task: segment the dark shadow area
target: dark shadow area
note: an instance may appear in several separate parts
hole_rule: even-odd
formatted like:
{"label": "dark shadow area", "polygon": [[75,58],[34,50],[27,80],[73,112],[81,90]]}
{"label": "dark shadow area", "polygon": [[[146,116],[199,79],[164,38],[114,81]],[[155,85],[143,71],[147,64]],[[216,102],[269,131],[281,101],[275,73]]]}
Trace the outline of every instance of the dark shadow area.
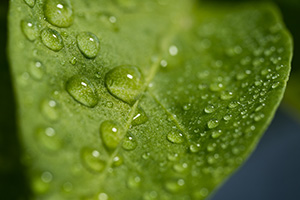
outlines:
{"label": "dark shadow area", "polygon": [[27,200],[29,195],[28,184],[25,177],[24,169],[21,165],[20,160],[20,147],[18,139],[17,131],[15,107],[15,101],[13,93],[12,85],[6,53],[7,33],[7,22],[8,0],[2,0],[0,3],[0,89],[1,93],[0,104],[0,195],[1,195],[0,199],[7,200]]}
{"label": "dark shadow area", "polygon": [[257,148],[246,163],[240,169],[237,173],[236,173],[219,189],[211,200],[281,200],[285,199],[292,200],[300,200],[300,194],[299,190],[300,182],[300,144],[300,125],[292,118],[279,109],[271,125],[261,140]]}

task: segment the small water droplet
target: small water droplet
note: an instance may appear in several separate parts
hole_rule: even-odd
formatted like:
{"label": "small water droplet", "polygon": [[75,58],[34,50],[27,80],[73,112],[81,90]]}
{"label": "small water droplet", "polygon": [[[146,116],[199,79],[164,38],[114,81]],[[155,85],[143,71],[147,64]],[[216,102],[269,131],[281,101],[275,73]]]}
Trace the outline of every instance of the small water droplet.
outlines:
{"label": "small water droplet", "polygon": [[228,114],[229,115],[225,115],[223,118],[225,121],[229,121],[232,117],[232,115]]}
{"label": "small water droplet", "polygon": [[237,107],[239,103],[237,101],[234,101],[230,102],[231,103],[227,106],[231,109]]}
{"label": "small water droplet", "polygon": [[215,111],[215,107],[212,105],[207,105],[209,106],[205,107],[204,112],[208,114],[213,113]]}
{"label": "small water droplet", "polygon": [[136,110],[133,118],[131,124],[134,126],[144,124],[148,119],[148,118],[145,112],[142,108],[138,106]]}
{"label": "small water droplet", "polygon": [[220,91],[223,89],[223,84],[221,83],[212,83],[210,86],[210,90],[215,92]]}
{"label": "small water droplet", "polygon": [[58,106],[56,102],[57,101],[47,99],[45,100],[43,100],[41,104],[41,111],[46,118],[52,121],[56,121],[57,120],[59,115],[58,112]]}
{"label": "small water droplet", "polygon": [[62,191],[66,193],[70,193],[73,189],[73,184],[70,182],[65,182],[62,186]]}
{"label": "small water droplet", "polygon": [[78,76],[74,76],[69,79],[66,84],[66,89],[70,96],[75,100],[85,106],[92,108],[96,106],[98,102],[98,100],[95,88],[91,81],[87,78],[83,76],[77,75]]}
{"label": "small water droplet", "polygon": [[141,177],[136,175],[137,176],[130,176],[127,182],[128,187],[132,189],[138,188],[140,186],[141,182]]}
{"label": "small water droplet", "polygon": [[228,91],[225,91],[221,93],[221,99],[224,100],[228,100],[232,98],[233,97],[233,93]]}
{"label": "small water droplet", "polygon": [[26,38],[30,41],[34,41],[39,35],[39,30],[37,25],[36,22],[27,20],[22,20],[21,23],[21,29]]}
{"label": "small water droplet", "polygon": [[192,153],[196,153],[200,151],[201,145],[199,144],[191,144],[189,148]]}
{"label": "small water droplet", "polygon": [[149,159],[151,154],[149,152],[145,152],[142,156],[142,158],[146,160]]}
{"label": "small water droplet", "polygon": [[178,180],[174,179],[176,180],[170,180],[165,183],[165,187],[168,192],[175,193],[180,191],[184,188],[185,184],[185,183],[184,179],[176,179]]}
{"label": "small water droplet", "polygon": [[171,56],[176,56],[178,53],[178,48],[174,45],[173,45],[169,47],[169,52]]}
{"label": "small water droplet", "polygon": [[280,84],[280,82],[275,82],[272,86],[273,89],[277,88]]}
{"label": "small water droplet", "polygon": [[94,149],[88,148],[83,148],[81,151],[81,157],[83,166],[89,170],[89,171],[94,172],[101,172],[105,169],[106,163],[102,157],[102,156],[99,151]]}
{"label": "small water droplet", "polygon": [[88,32],[82,32],[84,33],[80,33],[77,37],[77,44],[79,49],[84,56],[91,59],[96,57],[99,51],[100,47],[100,43],[98,37],[92,33]]}
{"label": "small water droplet", "polygon": [[43,64],[42,66],[42,63],[38,61],[34,61],[36,62],[31,62],[29,66],[29,72],[32,77],[36,80],[41,80],[43,77],[45,73],[45,68]]}
{"label": "small water droplet", "polygon": [[111,70],[106,74],[105,79],[105,84],[109,92],[114,96],[132,105],[140,96],[141,95],[144,84],[144,80],[142,75],[140,71],[137,67],[133,66],[120,66]]}
{"label": "small water droplet", "polygon": [[118,146],[122,139],[123,133],[123,131],[118,123],[111,121],[103,121],[100,127],[100,131],[101,137],[105,146],[108,150],[114,150]]}
{"label": "small water droplet", "polygon": [[59,51],[64,47],[63,40],[60,34],[56,31],[52,29],[48,28],[47,28],[42,31],[41,36],[42,41],[45,46],[54,51]]}
{"label": "small water droplet", "polygon": [[24,0],[24,1],[28,6],[32,8],[33,7],[34,7],[36,0]]}
{"label": "small water droplet", "polygon": [[221,136],[222,134],[222,130],[217,130],[219,131],[213,131],[211,137],[215,139]]}
{"label": "small water droplet", "polygon": [[116,155],[113,159],[113,164],[111,164],[115,167],[117,167],[123,164],[123,157],[119,156],[121,155]]}
{"label": "small water droplet", "polygon": [[179,159],[179,155],[176,153],[172,153],[174,154],[169,153],[168,156],[168,160],[173,161],[178,161]]}
{"label": "small water droplet", "polygon": [[35,175],[31,183],[32,184],[32,188],[35,193],[40,194],[44,194],[49,191],[50,187],[50,183],[52,182],[53,176],[50,172],[47,171],[40,174],[40,173]]}
{"label": "small water droplet", "polygon": [[47,21],[53,25],[59,27],[68,27],[72,25],[73,23],[74,18],[73,15],[73,11],[72,6],[70,0],[46,0],[45,4],[44,5],[44,14]]}
{"label": "small water droplet", "polygon": [[44,148],[47,150],[54,151],[59,150],[62,146],[62,142],[58,137],[55,130],[53,128],[49,127],[45,128],[41,128],[37,129],[35,137],[36,137],[37,143],[42,147],[40,148]]}
{"label": "small water droplet", "polygon": [[211,129],[216,128],[219,124],[219,120],[215,119],[214,120],[210,120],[207,124],[208,128]]}
{"label": "small water droplet", "polygon": [[124,149],[129,151],[130,150],[134,150],[137,146],[137,142],[134,137],[130,134],[128,133],[126,137],[125,137],[123,141],[122,146]]}
{"label": "small water droplet", "polygon": [[176,131],[172,131],[167,134],[167,139],[171,142],[177,144],[183,143],[184,141],[184,137],[182,132],[178,130],[174,130]]}
{"label": "small water droplet", "polygon": [[97,195],[97,199],[95,200],[109,200],[109,196],[105,193],[101,192]]}
{"label": "small water droplet", "polygon": [[166,60],[161,60],[160,65],[160,66],[164,68],[167,67],[168,63]]}
{"label": "small water droplet", "polygon": [[191,104],[189,103],[183,106],[183,110],[187,111],[191,109]]}

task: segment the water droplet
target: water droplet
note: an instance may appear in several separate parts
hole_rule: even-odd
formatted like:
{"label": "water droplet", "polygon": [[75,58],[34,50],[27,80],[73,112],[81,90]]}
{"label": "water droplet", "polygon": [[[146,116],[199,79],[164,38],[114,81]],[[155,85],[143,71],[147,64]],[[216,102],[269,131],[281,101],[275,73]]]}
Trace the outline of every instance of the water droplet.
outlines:
{"label": "water droplet", "polygon": [[273,89],[277,88],[280,84],[280,82],[275,82],[272,86]]}
{"label": "water droplet", "polygon": [[39,194],[43,194],[49,191],[50,185],[51,181],[52,183],[53,175],[49,172],[47,171],[40,174],[35,175],[31,183],[32,184],[32,188],[35,193]]}
{"label": "water droplet", "polygon": [[83,148],[81,151],[81,157],[83,166],[89,170],[89,171],[94,172],[101,172],[105,169],[106,163],[102,157],[99,151],[95,150],[96,149],[87,148]]}
{"label": "water droplet", "polygon": [[66,193],[70,193],[73,189],[73,184],[70,182],[65,182],[62,186],[62,191]]}
{"label": "water droplet", "polygon": [[232,115],[228,114],[229,115],[225,115],[223,118],[225,121],[229,121],[232,117]]}
{"label": "water droplet", "polygon": [[123,159],[120,155],[116,155],[113,159],[113,164],[111,164],[115,167],[117,167],[123,164]]}
{"label": "water droplet", "polygon": [[56,132],[53,128],[49,127],[45,128],[40,128],[36,131],[36,135],[35,136],[38,143],[41,147],[46,149],[47,150],[54,151],[59,150],[62,146],[62,142],[57,136]]}
{"label": "water droplet", "polygon": [[91,81],[87,78],[86,77],[77,75],[78,76],[74,76],[69,79],[66,84],[66,89],[70,96],[72,96],[74,99],[75,100],[85,106],[92,108],[96,106],[98,102],[96,91]]}
{"label": "water droplet", "polygon": [[188,164],[186,163],[178,163],[174,165],[173,168],[176,172],[181,173],[185,172],[185,170],[186,172],[188,168]]}
{"label": "water droplet", "polygon": [[34,41],[39,35],[39,30],[37,24],[35,22],[26,20],[22,20],[21,23],[21,29],[26,38],[30,41]]}
{"label": "water droplet", "polygon": [[178,53],[178,48],[174,45],[173,45],[169,47],[169,52],[171,56],[176,56]]}
{"label": "water droplet", "polygon": [[239,102],[235,101],[231,102],[230,103],[228,106],[230,109],[234,108],[238,106]]}
{"label": "water droplet", "polygon": [[84,56],[91,59],[96,57],[99,51],[100,47],[100,43],[98,37],[92,33],[88,32],[82,32],[84,33],[80,33],[77,37],[77,44],[79,49]]}
{"label": "water droplet", "polygon": [[41,110],[44,116],[48,119],[52,121],[56,121],[57,120],[59,115],[58,114],[58,107],[56,101],[52,100],[43,100],[41,104]]}
{"label": "water droplet", "polygon": [[213,113],[215,111],[215,107],[212,105],[207,105],[209,106],[205,107],[204,112],[208,114]]}
{"label": "water droplet", "polygon": [[42,31],[41,36],[42,41],[45,46],[54,51],[58,51],[62,49],[64,47],[63,40],[60,34],[56,31],[52,29],[48,28],[47,28]]}
{"label": "water droplet", "polygon": [[102,192],[97,195],[97,200],[109,200],[109,196],[105,193]]}
{"label": "water droplet", "polygon": [[111,108],[113,108],[113,102],[109,101],[106,102],[106,107]]}
{"label": "water droplet", "polygon": [[44,14],[47,21],[53,25],[59,27],[68,27],[72,25],[74,20],[72,7],[70,1],[71,0],[47,0],[44,5]]}
{"label": "water droplet", "polygon": [[220,91],[223,89],[223,84],[221,83],[212,83],[210,86],[210,90],[215,92]]}
{"label": "water droplet", "polygon": [[134,150],[137,146],[137,142],[134,137],[130,134],[128,133],[126,137],[124,138],[122,146],[125,150]]}
{"label": "water droplet", "polygon": [[228,91],[225,91],[221,93],[221,99],[224,100],[228,100],[232,98],[233,97],[233,93]]}
{"label": "water droplet", "polygon": [[109,92],[114,96],[132,105],[140,96],[142,92],[144,81],[143,77],[140,71],[137,67],[131,66],[120,66],[111,70],[106,74],[105,81],[106,86]]}
{"label": "water droplet", "polygon": [[170,142],[177,144],[183,143],[184,141],[184,137],[182,132],[178,130],[174,131],[172,131],[168,133],[167,138]]}
{"label": "water droplet", "polygon": [[35,4],[35,0],[24,0],[24,1],[28,6],[32,8],[32,6],[33,8]]}
{"label": "water droplet", "polygon": [[210,120],[207,124],[208,128],[211,129],[216,128],[219,124],[219,120],[215,119],[214,120]]}
{"label": "water droplet", "polygon": [[142,158],[146,160],[149,159],[151,154],[149,152],[145,152],[142,156]]}
{"label": "water droplet", "polygon": [[132,189],[138,188],[139,187],[141,183],[141,179],[139,175],[138,177],[137,175],[135,176],[130,176],[127,182],[128,187]]}
{"label": "water droplet", "polygon": [[173,154],[169,153],[168,156],[168,160],[173,161],[178,161],[179,157],[180,156],[176,153]]}
{"label": "water droplet", "polygon": [[216,147],[216,143],[211,143],[213,144],[208,144],[207,147],[207,151],[212,152],[214,151]]}
{"label": "water droplet", "polygon": [[111,121],[105,121],[101,124],[100,129],[100,131],[101,137],[105,146],[108,150],[114,150],[118,146],[122,139],[123,135],[123,130],[121,130],[121,128],[118,123]]}
{"label": "water droplet", "polygon": [[160,65],[160,66],[164,68],[167,67],[168,63],[166,60],[161,60]]}
{"label": "water droplet", "polygon": [[29,66],[29,72],[32,77],[37,80],[41,80],[43,77],[45,73],[45,68],[43,64],[42,66],[42,63],[38,61],[34,61],[36,62],[31,62]]}
{"label": "water droplet", "polygon": [[196,153],[199,152],[201,147],[200,144],[191,144],[189,148],[192,153]]}
{"label": "water droplet", "polygon": [[185,183],[184,179],[179,179],[175,180],[171,180],[166,182],[165,185],[166,190],[172,193],[174,193],[178,192],[184,188],[185,184]]}
{"label": "water droplet", "polygon": [[148,120],[148,118],[145,112],[142,108],[138,106],[136,110],[133,118],[131,123],[133,126],[140,125],[144,123]]}
{"label": "water droplet", "polygon": [[187,111],[191,109],[191,104],[189,103],[183,106],[183,110]]}
{"label": "water droplet", "polygon": [[223,131],[219,130],[217,131],[213,131],[211,137],[215,139],[221,136],[222,132]]}

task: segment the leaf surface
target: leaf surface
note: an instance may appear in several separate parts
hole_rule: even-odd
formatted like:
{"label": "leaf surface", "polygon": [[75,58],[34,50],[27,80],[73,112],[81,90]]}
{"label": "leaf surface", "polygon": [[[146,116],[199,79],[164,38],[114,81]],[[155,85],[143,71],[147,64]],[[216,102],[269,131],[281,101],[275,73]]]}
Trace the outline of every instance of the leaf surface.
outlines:
{"label": "leaf surface", "polygon": [[167,0],[153,1],[117,0],[113,1],[47,0],[11,0],[9,19],[9,50],[17,97],[20,129],[24,150],[23,162],[27,165],[34,196],[45,199],[204,199],[246,159],[267,127],[282,97],[290,71],[291,49],[291,40],[282,23],[276,8],[268,4],[221,5],[203,3],[196,1],[175,1]]}

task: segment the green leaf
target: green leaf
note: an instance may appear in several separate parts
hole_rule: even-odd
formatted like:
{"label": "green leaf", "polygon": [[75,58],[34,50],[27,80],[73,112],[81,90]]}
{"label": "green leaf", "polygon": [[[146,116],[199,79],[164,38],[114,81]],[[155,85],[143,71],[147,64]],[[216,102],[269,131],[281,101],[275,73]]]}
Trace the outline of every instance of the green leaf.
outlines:
{"label": "green leaf", "polygon": [[252,151],[271,120],[284,92],[290,69],[291,51],[291,38],[282,23],[277,10],[270,4],[236,5],[206,4],[191,0],[182,1],[94,0],[87,1],[73,0],[38,1],[32,6],[33,1],[13,0],[11,4],[9,18],[9,50],[19,110],[19,122],[24,151],[23,162],[27,164],[34,196],[45,199],[204,199],[234,171],[238,168]]}

